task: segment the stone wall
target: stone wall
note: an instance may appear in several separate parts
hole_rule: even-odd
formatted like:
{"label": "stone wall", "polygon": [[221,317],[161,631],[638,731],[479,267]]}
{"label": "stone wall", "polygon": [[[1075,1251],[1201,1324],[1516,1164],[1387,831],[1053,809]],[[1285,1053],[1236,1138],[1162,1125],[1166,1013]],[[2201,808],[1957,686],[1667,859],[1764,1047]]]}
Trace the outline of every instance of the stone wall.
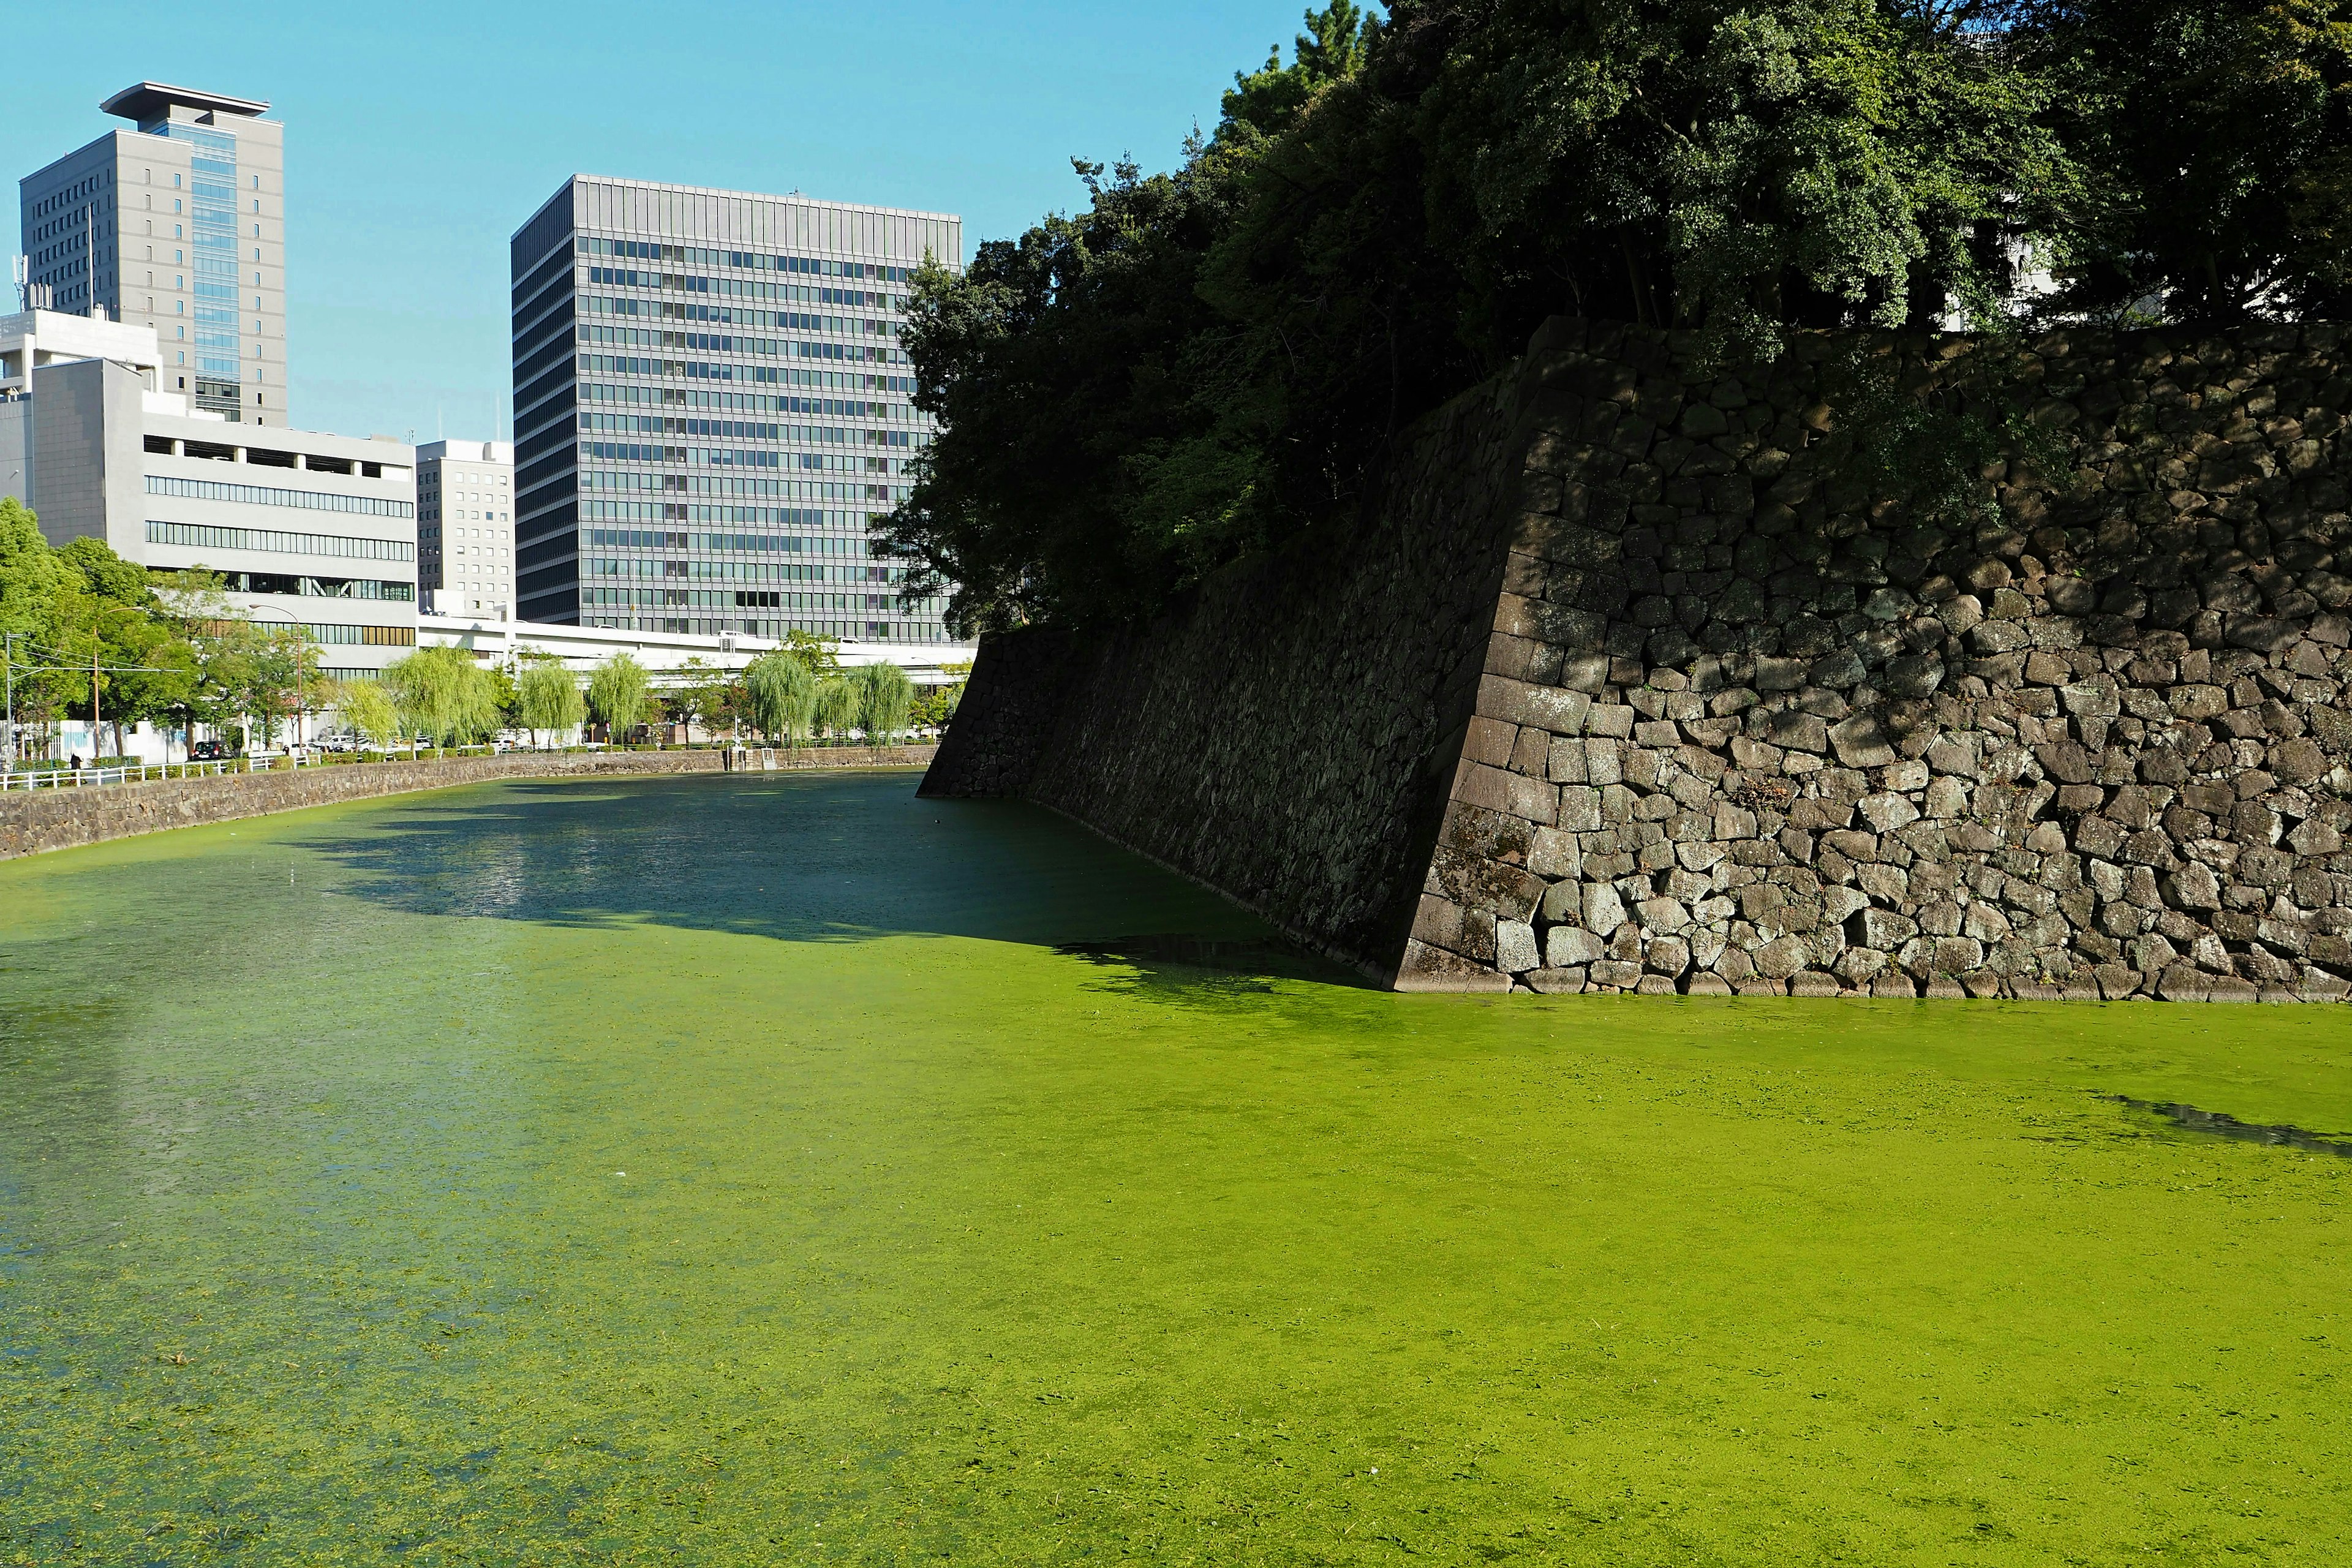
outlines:
{"label": "stone wall", "polygon": [[[394,762],[313,767],[74,788],[0,793],[0,859],[172,828],[228,821],[333,803],[501,779],[719,772],[728,754],[717,750],[551,754],[520,753],[410,763]],[[781,750],[772,753],[779,769],[916,767],[929,764],[933,747]]]}
{"label": "stone wall", "polygon": [[984,638],[964,698],[924,786],[930,795],[1024,795],[1252,906],[1300,941],[1391,978],[1401,959],[1481,674],[1514,507],[1515,454],[1528,444],[1510,386],[1501,383],[1468,395],[1425,422],[1402,453],[1377,528],[1304,540],[1281,554],[1224,573],[1157,625],[1093,638],[1039,629]]}
{"label": "stone wall", "polygon": [[[1373,551],[1362,572],[1447,571],[1465,587],[1495,582],[1475,697],[1404,947],[1353,949],[1403,986],[1592,991],[2229,998],[2342,997],[2352,972],[2352,856],[2343,848],[2352,742],[2352,574],[2333,572],[2351,525],[2340,445],[2352,392],[2335,327],[2047,338],[1986,374],[1988,349],[1958,339],[1902,344],[1802,338],[1769,370],[1736,376],[1703,366],[1690,343],[1620,326],[1557,321],[1489,394],[1449,410],[1433,459],[1479,447],[1466,426],[1485,411],[1514,517],[1498,546],[1475,507],[1449,552]],[[1154,793],[1200,797],[1202,760],[1160,747],[1160,731],[1072,718],[1112,691],[1102,666],[1063,689],[1061,715],[1032,770],[1087,820],[1129,841]],[[1855,354],[1915,392],[1975,387],[1950,408],[2030,409],[2032,424],[1983,454],[1977,491],[1936,509],[1898,500],[1857,387]],[[1402,589],[1256,605],[1266,622],[1327,617],[1342,644],[1426,637],[1392,613],[1415,601]],[[1288,733],[1236,716],[1313,787],[1355,756],[1349,737],[1316,722]],[[1129,640],[1129,689],[1197,669],[1189,620]],[[1129,777],[1127,814],[1090,815],[1097,799],[1067,779]],[[1258,684],[1301,683],[1312,675],[1278,638],[1233,656],[1288,660]],[[1255,867],[1205,869],[1175,862],[1255,903]],[[1343,828],[1417,843],[1409,813]],[[1422,468],[1425,489],[1467,495],[1478,483]],[[1321,841],[1276,844],[1267,855],[1334,856]],[[1239,859],[1265,831],[1241,820]]]}

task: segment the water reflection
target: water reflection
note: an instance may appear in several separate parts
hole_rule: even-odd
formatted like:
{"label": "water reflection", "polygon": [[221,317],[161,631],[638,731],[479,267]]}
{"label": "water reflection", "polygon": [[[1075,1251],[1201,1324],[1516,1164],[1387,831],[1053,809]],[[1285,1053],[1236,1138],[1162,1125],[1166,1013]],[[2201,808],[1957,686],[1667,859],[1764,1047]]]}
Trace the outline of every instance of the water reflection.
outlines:
{"label": "water reflection", "polygon": [[918,800],[912,773],[509,784],[438,795],[371,814],[364,826],[298,840],[350,872],[337,890],[406,911],[588,926],[646,922],[803,942],[853,940],[888,932],[956,935],[1035,943],[1097,942],[1119,931],[1180,930],[1273,953],[1282,942],[1255,918],[1041,809],[1017,802]]}

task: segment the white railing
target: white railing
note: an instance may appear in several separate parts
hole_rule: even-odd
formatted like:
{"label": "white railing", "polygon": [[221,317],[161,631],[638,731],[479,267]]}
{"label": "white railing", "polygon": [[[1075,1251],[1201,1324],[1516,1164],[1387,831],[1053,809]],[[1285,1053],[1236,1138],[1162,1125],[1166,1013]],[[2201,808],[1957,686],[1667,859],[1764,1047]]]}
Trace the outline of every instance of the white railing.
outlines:
{"label": "white railing", "polygon": [[0,768],[0,790],[73,787],[217,775],[233,770],[237,764],[223,761],[175,763],[140,764],[103,767],[27,769]]}

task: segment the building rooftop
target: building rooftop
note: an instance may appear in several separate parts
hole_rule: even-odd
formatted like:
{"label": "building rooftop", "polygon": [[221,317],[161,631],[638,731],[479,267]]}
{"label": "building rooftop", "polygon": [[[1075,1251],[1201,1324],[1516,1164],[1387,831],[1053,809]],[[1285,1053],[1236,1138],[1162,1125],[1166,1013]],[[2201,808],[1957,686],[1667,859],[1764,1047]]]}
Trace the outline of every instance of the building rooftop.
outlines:
{"label": "building rooftop", "polygon": [[142,81],[110,97],[100,106],[103,112],[133,120],[143,124],[165,118],[171,107],[177,106],[256,118],[267,112],[270,106],[267,100],[255,100],[151,81]]}

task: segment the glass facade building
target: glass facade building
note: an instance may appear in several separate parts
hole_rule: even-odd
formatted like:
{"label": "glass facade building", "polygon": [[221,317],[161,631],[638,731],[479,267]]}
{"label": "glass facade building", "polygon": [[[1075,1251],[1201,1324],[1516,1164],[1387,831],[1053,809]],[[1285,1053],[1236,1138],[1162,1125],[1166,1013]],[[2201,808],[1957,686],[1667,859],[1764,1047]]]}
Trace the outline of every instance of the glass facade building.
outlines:
{"label": "glass facade building", "polygon": [[943,598],[900,605],[901,568],[871,555],[867,524],[908,494],[909,462],[928,440],[929,421],[911,407],[912,378],[898,333],[911,273],[928,255],[960,266],[961,224],[956,216],[575,175],[514,236],[512,249],[518,616],[523,620],[659,632],[776,637],[792,628],[857,640],[944,644]]}
{"label": "glass facade building", "polygon": [[113,132],[24,179],[19,185],[27,271],[24,305],[154,328],[160,361],[154,390],[186,395],[196,408],[236,421],[284,426],[289,421],[285,320],[283,125],[264,117],[267,102],[143,81],[106,100],[102,110],[134,121],[137,130]]}

